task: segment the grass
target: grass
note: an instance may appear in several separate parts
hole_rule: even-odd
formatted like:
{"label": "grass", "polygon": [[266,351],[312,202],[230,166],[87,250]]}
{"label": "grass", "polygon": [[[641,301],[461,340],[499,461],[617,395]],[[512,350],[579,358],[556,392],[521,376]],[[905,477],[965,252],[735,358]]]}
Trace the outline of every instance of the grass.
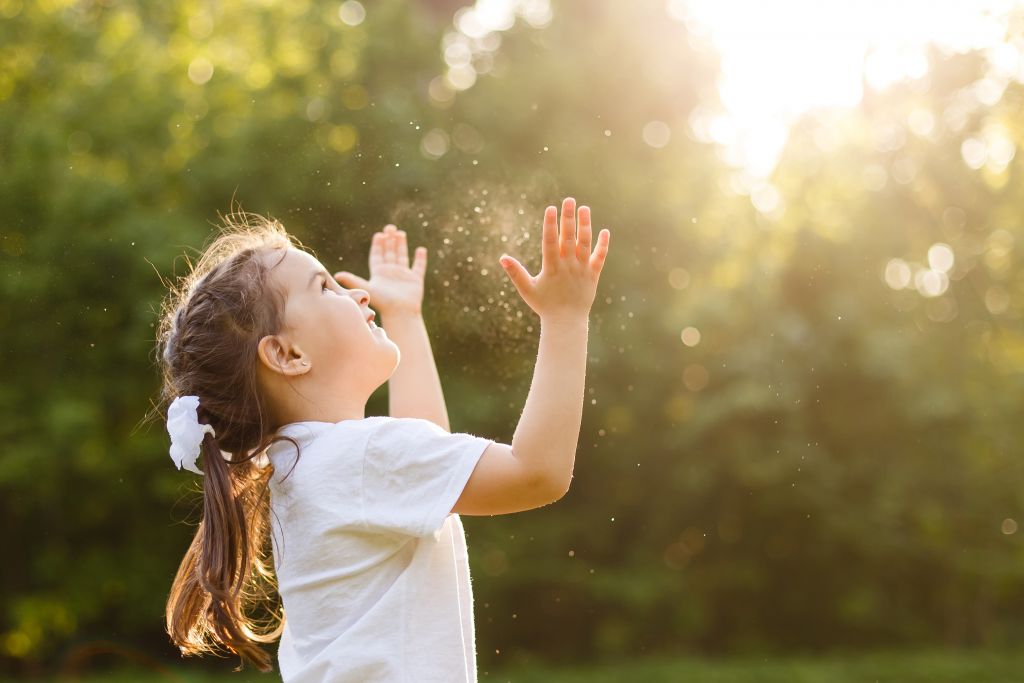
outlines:
{"label": "grass", "polygon": [[[718,660],[691,658],[647,659],[603,665],[560,667],[532,667],[479,672],[480,682],[511,683],[843,683],[1024,683],[1024,653],[987,651],[898,652],[826,657],[778,657],[734,658]],[[129,670],[103,675],[66,676],[41,679],[47,683],[268,683],[280,679],[275,675],[263,675],[256,672],[213,674],[181,668],[156,671]],[[7,683],[14,679],[0,678],[0,683]]]}
{"label": "grass", "polygon": [[520,683],[682,683],[1024,683],[1024,653],[981,651],[972,652],[954,651],[950,652],[898,652],[813,658],[771,657],[722,659],[653,659],[596,667],[587,667],[511,670],[480,677],[481,681]]}

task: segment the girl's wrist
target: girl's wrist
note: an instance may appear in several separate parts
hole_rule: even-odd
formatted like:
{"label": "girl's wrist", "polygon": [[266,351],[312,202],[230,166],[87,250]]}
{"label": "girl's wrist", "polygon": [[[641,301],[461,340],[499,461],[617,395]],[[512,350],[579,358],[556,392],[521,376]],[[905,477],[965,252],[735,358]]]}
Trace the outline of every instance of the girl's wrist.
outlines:
{"label": "girl's wrist", "polygon": [[418,318],[422,317],[422,306],[403,305],[401,306],[395,306],[384,308],[376,308],[384,320],[399,318]]}
{"label": "girl's wrist", "polygon": [[560,327],[589,327],[589,311],[582,311],[584,312],[572,313],[548,314],[540,316],[542,327],[549,327],[553,328]]}

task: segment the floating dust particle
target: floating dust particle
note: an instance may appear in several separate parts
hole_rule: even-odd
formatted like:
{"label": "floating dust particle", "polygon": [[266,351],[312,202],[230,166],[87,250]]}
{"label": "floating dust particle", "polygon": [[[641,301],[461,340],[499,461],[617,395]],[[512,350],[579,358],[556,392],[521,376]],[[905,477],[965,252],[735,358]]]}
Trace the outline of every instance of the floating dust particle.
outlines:
{"label": "floating dust particle", "polygon": [[[472,374],[485,372],[499,380],[528,379],[536,353],[538,317],[522,299],[498,259],[504,253],[516,259],[534,276],[539,273],[541,261],[540,246],[531,236],[541,229],[545,207],[560,204],[560,191],[537,187],[556,184],[550,176],[536,174],[524,184],[521,178],[508,183],[470,178],[468,182],[449,178],[449,186],[460,188],[457,194],[427,199],[420,195],[399,203],[384,222],[391,222],[407,232],[410,256],[419,245],[427,248],[430,267],[425,283],[424,309],[428,311],[428,329],[437,349],[471,349],[466,371]],[[477,170],[464,176],[478,176]]]}

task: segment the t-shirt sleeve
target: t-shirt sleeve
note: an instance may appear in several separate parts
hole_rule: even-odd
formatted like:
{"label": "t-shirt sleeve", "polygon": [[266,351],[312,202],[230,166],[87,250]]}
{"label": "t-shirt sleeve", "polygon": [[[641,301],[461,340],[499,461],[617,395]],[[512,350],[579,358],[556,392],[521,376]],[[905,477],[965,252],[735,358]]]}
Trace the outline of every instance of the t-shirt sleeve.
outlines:
{"label": "t-shirt sleeve", "polygon": [[450,433],[428,420],[417,418],[395,418],[383,422],[368,438],[362,469],[361,510],[364,524],[370,527],[389,530],[414,536],[426,536],[439,530],[462,492],[480,457],[493,440],[466,433]]}

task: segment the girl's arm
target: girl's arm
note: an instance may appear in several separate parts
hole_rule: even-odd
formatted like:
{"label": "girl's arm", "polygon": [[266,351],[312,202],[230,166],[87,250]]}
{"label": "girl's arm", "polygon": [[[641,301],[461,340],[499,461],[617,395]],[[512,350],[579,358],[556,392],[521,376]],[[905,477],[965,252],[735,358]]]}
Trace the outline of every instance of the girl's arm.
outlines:
{"label": "girl's arm", "polygon": [[393,417],[414,417],[428,420],[450,432],[448,415],[441,385],[424,320],[419,312],[399,310],[386,313],[382,312],[384,332],[400,349],[401,361],[389,380],[389,414]]}
{"label": "girl's arm", "polygon": [[554,502],[566,493],[571,482],[582,417],[586,363],[589,313],[608,251],[610,231],[601,230],[595,250],[591,248],[592,230],[589,206],[580,208],[578,233],[574,198],[563,200],[561,228],[556,225],[557,208],[547,207],[543,225],[541,273],[533,277],[515,258],[504,256],[500,261],[524,301],[539,315],[541,323],[539,350],[531,387],[511,444],[492,443],[486,448],[452,511],[460,514],[490,515],[521,511]]}
{"label": "girl's arm", "polygon": [[334,278],[345,287],[360,287],[370,294],[370,306],[381,314],[385,333],[400,349],[400,362],[389,381],[389,415],[393,417],[410,417],[426,419],[450,432],[449,422],[441,385],[422,315],[423,285],[427,262],[427,251],[425,247],[416,248],[414,263],[410,269],[406,233],[391,224],[374,234],[369,255],[370,281],[344,271],[335,273]]}
{"label": "girl's arm", "polygon": [[542,318],[538,354],[533,379],[523,411],[510,444],[494,443],[487,447],[452,511],[460,514],[477,515],[503,514],[536,508],[559,499],[569,490],[581,426],[587,353],[588,319],[585,315]]}

